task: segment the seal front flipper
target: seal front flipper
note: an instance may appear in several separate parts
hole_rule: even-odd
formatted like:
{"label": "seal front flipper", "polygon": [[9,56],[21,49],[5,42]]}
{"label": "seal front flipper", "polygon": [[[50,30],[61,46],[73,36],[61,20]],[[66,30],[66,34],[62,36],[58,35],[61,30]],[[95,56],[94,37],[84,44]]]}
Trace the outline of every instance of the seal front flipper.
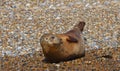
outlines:
{"label": "seal front flipper", "polygon": [[67,36],[69,37],[66,39],[68,42],[74,43],[77,43],[79,41],[77,39],[71,36]]}

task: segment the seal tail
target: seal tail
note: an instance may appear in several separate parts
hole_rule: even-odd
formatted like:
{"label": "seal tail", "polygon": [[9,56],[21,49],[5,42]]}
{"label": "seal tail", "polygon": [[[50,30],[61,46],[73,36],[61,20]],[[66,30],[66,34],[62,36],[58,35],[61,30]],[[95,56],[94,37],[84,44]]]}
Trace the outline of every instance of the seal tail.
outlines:
{"label": "seal tail", "polygon": [[85,22],[84,21],[80,21],[79,24],[75,25],[74,29],[75,28],[77,28],[82,32],[84,28],[85,24]]}

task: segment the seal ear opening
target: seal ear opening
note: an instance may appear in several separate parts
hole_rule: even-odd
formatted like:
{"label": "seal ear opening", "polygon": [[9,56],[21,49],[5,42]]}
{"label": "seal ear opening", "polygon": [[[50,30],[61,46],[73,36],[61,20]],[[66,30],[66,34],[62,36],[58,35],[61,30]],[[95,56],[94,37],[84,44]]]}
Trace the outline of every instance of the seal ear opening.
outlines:
{"label": "seal ear opening", "polygon": [[77,39],[71,36],[68,36],[70,37],[66,39],[68,42],[73,43],[77,43],[79,41]]}
{"label": "seal ear opening", "polygon": [[84,28],[85,24],[85,22],[84,21],[80,21],[79,24],[78,24],[74,27],[78,27],[80,30],[82,32]]}

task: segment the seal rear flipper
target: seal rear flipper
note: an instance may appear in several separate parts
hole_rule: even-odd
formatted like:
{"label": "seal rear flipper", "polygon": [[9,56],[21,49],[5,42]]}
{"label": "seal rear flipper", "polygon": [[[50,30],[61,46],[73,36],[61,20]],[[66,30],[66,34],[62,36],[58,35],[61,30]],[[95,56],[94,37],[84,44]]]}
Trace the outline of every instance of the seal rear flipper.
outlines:
{"label": "seal rear flipper", "polygon": [[79,41],[77,39],[71,36],[68,36],[70,37],[66,39],[67,41],[73,43],[77,43]]}
{"label": "seal rear flipper", "polygon": [[74,29],[75,28],[79,28],[81,32],[83,31],[85,24],[85,22],[84,21],[80,21],[79,24],[75,25]]}

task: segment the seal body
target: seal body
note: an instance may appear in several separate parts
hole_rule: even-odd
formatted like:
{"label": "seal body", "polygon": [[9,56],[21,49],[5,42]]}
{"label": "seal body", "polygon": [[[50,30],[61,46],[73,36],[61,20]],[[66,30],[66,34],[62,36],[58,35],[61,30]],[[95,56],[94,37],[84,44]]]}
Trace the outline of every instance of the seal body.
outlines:
{"label": "seal body", "polygon": [[70,60],[84,56],[85,54],[84,37],[83,39],[82,32],[85,25],[85,22],[79,22],[79,24],[75,25],[73,29],[65,33],[61,34],[44,34],[40,39],[40,41],[45,58],[45,61],[52,62],[57,62]]}

